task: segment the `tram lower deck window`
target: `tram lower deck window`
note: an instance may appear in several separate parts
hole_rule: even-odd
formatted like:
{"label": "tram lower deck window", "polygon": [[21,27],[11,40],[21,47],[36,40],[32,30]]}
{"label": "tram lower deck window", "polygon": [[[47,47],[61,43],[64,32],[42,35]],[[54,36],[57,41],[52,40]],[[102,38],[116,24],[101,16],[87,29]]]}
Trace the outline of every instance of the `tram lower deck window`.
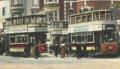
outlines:
{"label": "tram lower deck window", "polygon": [[74,36],[73,35],[72,40],[73,43],[77,41],[76,38],[76,36]]}
{"label": "tram lower deck window", "polygon": [[93,35],[89,35],[87,36],[88,38],[88,42],[93,42]]}
{"label": "tram lower deck window", "polygon": [[15,43],[15,37],[10,37],[10,43]]}

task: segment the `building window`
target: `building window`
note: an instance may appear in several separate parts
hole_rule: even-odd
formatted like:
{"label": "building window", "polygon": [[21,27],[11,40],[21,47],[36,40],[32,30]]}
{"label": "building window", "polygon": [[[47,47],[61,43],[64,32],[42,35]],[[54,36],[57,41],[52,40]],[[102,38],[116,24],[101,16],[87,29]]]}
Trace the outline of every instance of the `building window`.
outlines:
{"label": "building window", "polygon": [[39,5],[39,0],[32,0],[32,4],[35,5]]}
{"label": "building window", "polygon": [[6,12],[6,7],[3,7],[2,10],[2,16],[5,16]]}
{"label": "building window", "polygon": [[57,2],[57,0],[54,1]]}
{"label": "building window", "polygon": [[14,0],[14,5],[17,5],[19,0]]}
{"label": "building window", "polygon": [[18,3],[21,4],[23,3],[23,0],[18,0]]}
{"label": "building window", "polygon": [[57,16],[57,11],[55,11],[55,16]]}
{"label": "building window", "polygon": [[22,5],[23,4],[23,0],[11,0],[11,5]]}
{"label": "building window", "polygon": [[14,5],[14,0],[11,0],[11,5]]}
{"label": "building window", "polygon": [[32,14],[35,14],[39,13],[39,9],[33,9],[31,10]]}
{"label": "building window", "polygon": [[53,0],[49,0],[49,2],[53,2]]}

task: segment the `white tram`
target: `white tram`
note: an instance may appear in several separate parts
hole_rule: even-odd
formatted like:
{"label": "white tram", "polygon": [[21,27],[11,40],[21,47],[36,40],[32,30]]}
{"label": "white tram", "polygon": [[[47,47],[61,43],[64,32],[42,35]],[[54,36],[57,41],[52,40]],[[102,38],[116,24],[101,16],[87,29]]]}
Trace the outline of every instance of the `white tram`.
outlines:
{"label": "white tram", "polygon": [[70,41],[72,49],[76,50],[75,49],[75,47],[78,43],[79,44],[78,47],[79,45],[84,52],[85,50],[87,54],[91,53],[95,55],[96,53],[96,55],[105,54],[117,54],[118,50],[117,37],[116,27],[115,12],[113,10],[107,9],[101,9],[103,10],[98,10],[88,11],[78,14],[71,15],[69,18],[70,19],[68,31],[70,36]]}
{"label": "white tram", "polygon": [[[8,18],[6,19],[5,28],[4,32],[6,36],[5,38],[7,46],[7,52],[11,54],[15,54],[15,55],[19,53],[21,53],[25,55],[26,56],[30,56],[32,52],[30,51],[34,51],[31,49],[34,48],[35,50],[39,50],[38,51],[43,53],[43,52],[47,51],[46,38],[47,28],[47,24],[45,18],[45,16],[43,15],[29,15],[31,16],[26,16],[16,17]],[[37,49],[35,49],[35,47],[39,48]]]}

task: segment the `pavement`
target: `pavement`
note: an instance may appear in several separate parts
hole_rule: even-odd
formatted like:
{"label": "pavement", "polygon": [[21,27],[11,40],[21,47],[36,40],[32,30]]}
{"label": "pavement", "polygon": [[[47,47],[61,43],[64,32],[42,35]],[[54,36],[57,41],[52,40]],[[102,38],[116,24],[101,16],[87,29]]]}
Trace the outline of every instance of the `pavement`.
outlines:
{"label": "pavement", "polygon": [[23,64],[14,63],[0,64],[0,68],[3,69],[120,69],[120,62],[112,62],[108,63],[102,62],[104,63],[81,63],[67,64],[25,64],[21,63]]}
{"label": "pavement", "polygon": [[4,56],[0,56],[0,69],[120,69],[120,57],[114,58],[82,58],[78,59],[75,57],[70,57],[60,58],[60,56],[58,57],[56,57],[50,54],[43,54],[43,57],[37,59],[33,58],[28,58],[18,57]]}

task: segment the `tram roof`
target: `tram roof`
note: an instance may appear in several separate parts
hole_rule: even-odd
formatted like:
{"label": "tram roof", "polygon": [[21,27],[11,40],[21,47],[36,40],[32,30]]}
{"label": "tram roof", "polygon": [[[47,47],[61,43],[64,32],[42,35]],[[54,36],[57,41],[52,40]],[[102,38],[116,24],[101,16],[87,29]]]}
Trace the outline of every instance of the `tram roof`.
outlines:
{"label": "tram roof", "polygon": [[69,15],[72,16],[76,16],[82,14],[80,15],[85,14],[96,12],[105,11],[114,11],[111,9],[98,9],[100,10],[95,10],[87,11],[76,14]]}
{"label": "tram roof", "polygon": [[25,16],[13,17],[7,18],[5,19],[10,19],[21,18],[33,17],[44,17],[46,15],[37,14],[39,15],[29,15]]}

